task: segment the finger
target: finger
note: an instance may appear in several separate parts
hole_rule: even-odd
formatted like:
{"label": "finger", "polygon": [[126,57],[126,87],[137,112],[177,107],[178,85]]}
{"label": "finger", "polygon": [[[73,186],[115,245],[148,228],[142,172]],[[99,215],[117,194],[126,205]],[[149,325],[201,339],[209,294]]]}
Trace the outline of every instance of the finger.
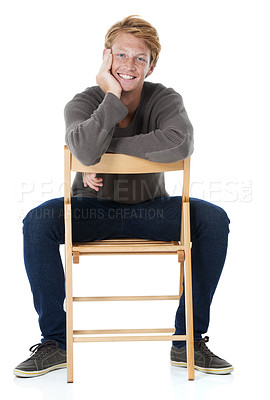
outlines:
{"label": "finger", "polygon": [[99,183],[103,181],[103,178],[93,178],[93,181],[97,183]]}
{"label": "finger", "polygon": [[103,179],[104,178],[97,178],[99,177],[89,175],[88,177],[87,175],[85,179],[89,182],[96,185],[97,184],[102,183]]}
{"label": "finger", "polygon": [[84,172],[82,177],[83,179],[84,188],[85,187],[89,186],[88,185],[86,181],[85,174]]}
{"label": "finger", "polygon": [[103,186],[103,183],[101,182],[91,182],[93,185],[98,186]]}
{"label": "finger", "polygon": [[85,187],[89,186],[91,188],[97,191],[98,190],[100,189],[91,181],[87,179],[85,181]]}
{"label": "finger", "polygon": [[89,184],[89,187],[95,190],[95,191],[99,191],[99,188],[91,184]]}
{"label": "finger", "polygon": [[86,178],[85,180],[87,184],[87,185],[91,186],[89,185],[97,187],[98,186],[103,186],[103,183],[102,182],[98,182],[92,179],[88,179]]}
{"label": "finger", "polygon": [[[83,173],[83,182],[85,187],[87,187],[89,184],[96,185],[100,182],[96,181],[95,174],[94,175],[93,173],[94,177],[90,175],[93,175],[91,174],[87,174]],[[100,179],[102,179],[101,177]]]}
{"label": "finger", "polygon": [[104,179],[100,177],[95,176],[97,175],[93,173],[94,174],[88,174],[87,176],[88,180],[92,181],[93,183],[97,183],[102,181]]}
{"label": "finger", "polygon": [[104,58],[104,57],[111,53],[111,49],[107,49],[109,48],[105,49],[103,55],[103,60]]}
{"label": "finger", "polygon": [[110,50],[104,54],[103,61],[101,68],[102,72],[104,70],[109,71],[111,68],[112,62],[112,58],[111,49],[107,49]]}

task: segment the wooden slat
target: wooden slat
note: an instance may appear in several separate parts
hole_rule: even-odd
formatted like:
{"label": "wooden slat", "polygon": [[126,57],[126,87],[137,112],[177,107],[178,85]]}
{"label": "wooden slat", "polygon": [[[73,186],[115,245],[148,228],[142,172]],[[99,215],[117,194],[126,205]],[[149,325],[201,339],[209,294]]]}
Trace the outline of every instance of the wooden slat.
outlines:
{"label": "wooden slat", "polygon": [[[82,245],[87,244],[93,245],[112,244],[112,245],[125,244],[127,243],[131,245],[134,244],[155,244],[174,245],[179,245],[180,243],[176,241],[164,241],[141,239],[121,238],[119,239],[111,239],[97,240],[89,242],[83,242],[79,243]],[[74,242],[75,246],[77,243]]]}
{"label": "wooden slat", "polygon": [[76,342],[111,342],[132,341],[169,341],[186,340],[186,335],[158,335],[156,336],[117,336],[95,337],[73,337],[73,341]]}
{"label": "wooden slat", "polygon": [[72,157],[70,152],[66,145],[65,147],[64,150],[64,200],[65,204],[70,203],[71,201],[71,174],[70,170],[71,158]]}
{"label": "wooden slat", "polygon": [[[137,246],[141,246],[146,247],[152,245],[172,246],[177,248],[182,245],[179,242],[175,241],[160,241],[141,239],[128,239],[122,238],[124,239],[113,239],[99,240],[87,242],[74,243],[74,245],[78,245],[85,246],[85,245],[96,246],[104,245],[109,246],[118,246],[122,245]],[[184,246],[181,247],[184,248]]]}
{"label": "wooden slat", "polygon": [[184,262],[181,262],[180,260],[180,272],[179,277],[180,275],[179,282],[179,305],[180,303],[181,297],[183,293],[183,289],[184,275]]}
{"label": "wooden slat", "polygon": [[183,170],[184,166],[183,160],[171,163],[161,163],[150,161],[140,158],[124,154],[120,154],[104,153],[99,163],[90,166],[86,166],[82,164],[74,157],[72,157],[71,164],[71,171],[83,172],[106,173],[113,173],[111,174],[120,173],[126,174],[143,173],[150,173],[170,171]]}
{"label": "wooden slat", "polygon": [[121,239],[110,239],[97,241],[77,243],[73,243],[73,252],[77,252],[81,255],[97,255],[114,255],[112,254],[122,255],[126,254],[131,255],[157,254],[162,255],[176,254],[180,251],[184,251],[184,246],[180,244],[176,241],[157,241],[142,239],[137,239],[123,238]]}
{"label": "wooden slat", "polygon": [[181,244],[177,241],[168,241],[154,240],[142,239],[124,238],[121,238],[117,239],[111,239],[97,240],[89,242],[81,242],[82,246],[84,244],[104,244],[108,243],[115,244],[117,245],[118,243],[141,244],[156,244],[173,245],[177,245]]}
{"label": "wooden slat", "polygon": [[169,245],[156,245],[152,244],[146,245],[128,245],[114,244],[116,245],[108,244],[99,244],[95,245],[93,241],[93,244],[73,244],[73,251],[76,252],[82,253],[86,252],[89,253],[93,252],[97,253],[102,252],[106,253],[107,252],[113,253],[118,252],[127,253],[134,252],[132,253],[141,252],[141,253],[148,252],[156,253],[163,252],[172,252],[177,253],[178,250],[183,250],[184,248],[183,246]]}
{"label": "wooden slat", "polygon": [[184,170],[183,183],[182,198],[182,202],[187,202],[189,201],[189,197],[190,179],[190,158],[188,158],[184,160]]}
{"label": "wooden slat", "polygon": [[157,241],[148,239],[136,238],[130,238],[122,237],[124,238],[107,239],[96,241],[97,242],[109,241],[114,242],[124,241],[125,242],[151,242],[155,243],[156,242],[163,243],[172,242],[170,241],[160,241],[162,240]]}
{"label": "wooden slat", "polygon": [[187,348],[187,356],[188,378],[190,380],[194,380],[195,375],[194,370],[194,351],[193,316],[192,293],[192,280],[191,259],[190,236],[190,207],[189,202],[184,202],[183,205],[184,231],[185,258],[185,266],[184,270],[185,274],[185,299],[186,307],[185,311],[186,319]]}
{"label": "wooden slat", "polygon": [[148,328],[150,329],[113,329],[93,330],[74,330],[73,333],[75,335],[96,335],[101,334],[99,335],[114,334],[131,334],[138,333],[136,334],[149,333],[173,333],[175,332],[175,328],[164,328],[152,329]]}
{"label": "wooden slat", "polygon": [[165,251],[153,252],[150,251],[146,252],[138,252],[140,251],[132,252],[131,251],[127,252],[128,251],[122,252],[117,251],[111,252],[108,251],[104,252],[101,251],[97,252],[84,252],[80,253],[80,256],[84,256],[85,255],[89,256],[112,255],[158,255],[174,255],[178,253],[175,251],[171,251],[163,252]]}
{"label": "wooden slat", "polygon": [[72,234],[71,201],[71,176],[70,169],[71,155],[67,147],[65,147],[64,156],[64,177],[65,181],[64,194],[64,210],[65,232],[65,261],[66,295],[66,326],[67,348],[67,382],[73,382],[73,306],[72,295],[73,297],[72,288]]}
{"label": "wooden slat", "polygon": [[108,296],[88,297],[81,297],[83,296],[77,297],[73,297],[73,301],[75,302],[84,301],[138,301],[159,300],[177,300],[179,299],[178,295],[161,295],[159,296]]}

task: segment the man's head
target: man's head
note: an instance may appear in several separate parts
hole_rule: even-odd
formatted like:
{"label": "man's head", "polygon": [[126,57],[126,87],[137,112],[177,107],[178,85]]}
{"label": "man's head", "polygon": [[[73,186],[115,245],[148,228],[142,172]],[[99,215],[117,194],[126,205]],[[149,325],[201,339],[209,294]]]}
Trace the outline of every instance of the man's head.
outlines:
{"label": "man's head", "polygon": [[111,72],[112,74],[120,84],[124,92],[134,92],[142,89],[144,79],[152,73],[156,65],[161,47],[159,42],[159,38],[156,29],[148,22],[135,16],[130,16],[113,25],[106,34],[105,43],[105,49],[111,49],[113,57]]}
{"label": "man's head", "polygon": [[161,47],[158,34],[155,28],[148,22],[140,18],[137,18],[137,16],[131,15],[116,23],[109,29],[106,35],[105,40],[105,48],[112,48],[115,41],[121,34],[126,33],[131,34],[140,39],[143,39],[150,51],[150,67],[155,66],[158,60],[159,55]]}

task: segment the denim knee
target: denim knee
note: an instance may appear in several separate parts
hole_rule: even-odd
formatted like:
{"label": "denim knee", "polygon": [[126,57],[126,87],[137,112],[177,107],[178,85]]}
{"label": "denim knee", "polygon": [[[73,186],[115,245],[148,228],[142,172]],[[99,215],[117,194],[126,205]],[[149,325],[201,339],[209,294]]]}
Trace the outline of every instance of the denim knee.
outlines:
{"label": "denim knee", "polygon": [[218,231],[224,233],[229,233],[229,227],[230,221],[227,214],[224,209],[218,206],[207,201],[193,198],[191,198],[190,200],[191,210],[190,208],[191,216],[191,224],[193,225],[194,231],[198,232],[202,230],[200,229],[211,231]]}
{"label": "denim knee", "polygon": [[227,214],[224,209],[218,206],[214,205],[213,204],[214,209],[212,221],[216,224],[214,225],[218,225],[219,229],[223,229],[222,228],[229,233],[229,228],[230,220]]}
{"label": "denim knee", "polygon": [[207,225],[208,232],[212,234],[214,239],[224,242],[228,240],[228,235],[230,231],[229,228],[230,221],[227,214],[224,209],[218,206],[214,205],[213,204],[214,209],[212,211],[212,216],[208,222]]}
{"label": "denim knee", "polygon": [[63,237],[64,231],[64,218],[63,205],[58,201],[53,200],[44,203],[29,211],[23,221],[23,232],[24,236],[29,235],[32,237],[37,236],[51,236],[58,241]]}

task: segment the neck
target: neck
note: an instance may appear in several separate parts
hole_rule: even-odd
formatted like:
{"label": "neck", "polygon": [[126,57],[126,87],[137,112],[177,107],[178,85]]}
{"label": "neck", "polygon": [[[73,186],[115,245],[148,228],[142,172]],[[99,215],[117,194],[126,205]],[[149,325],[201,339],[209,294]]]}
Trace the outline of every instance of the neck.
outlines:
{"label": "neck", "polygon": [[139,89],[139,90],[134,93],[135,92],[126,92],[122,91],[121,97],[120,99],[123,104],[128,108],[129,113],[128,115],[133,117],[139,105],[141,97],[142,88]]}

